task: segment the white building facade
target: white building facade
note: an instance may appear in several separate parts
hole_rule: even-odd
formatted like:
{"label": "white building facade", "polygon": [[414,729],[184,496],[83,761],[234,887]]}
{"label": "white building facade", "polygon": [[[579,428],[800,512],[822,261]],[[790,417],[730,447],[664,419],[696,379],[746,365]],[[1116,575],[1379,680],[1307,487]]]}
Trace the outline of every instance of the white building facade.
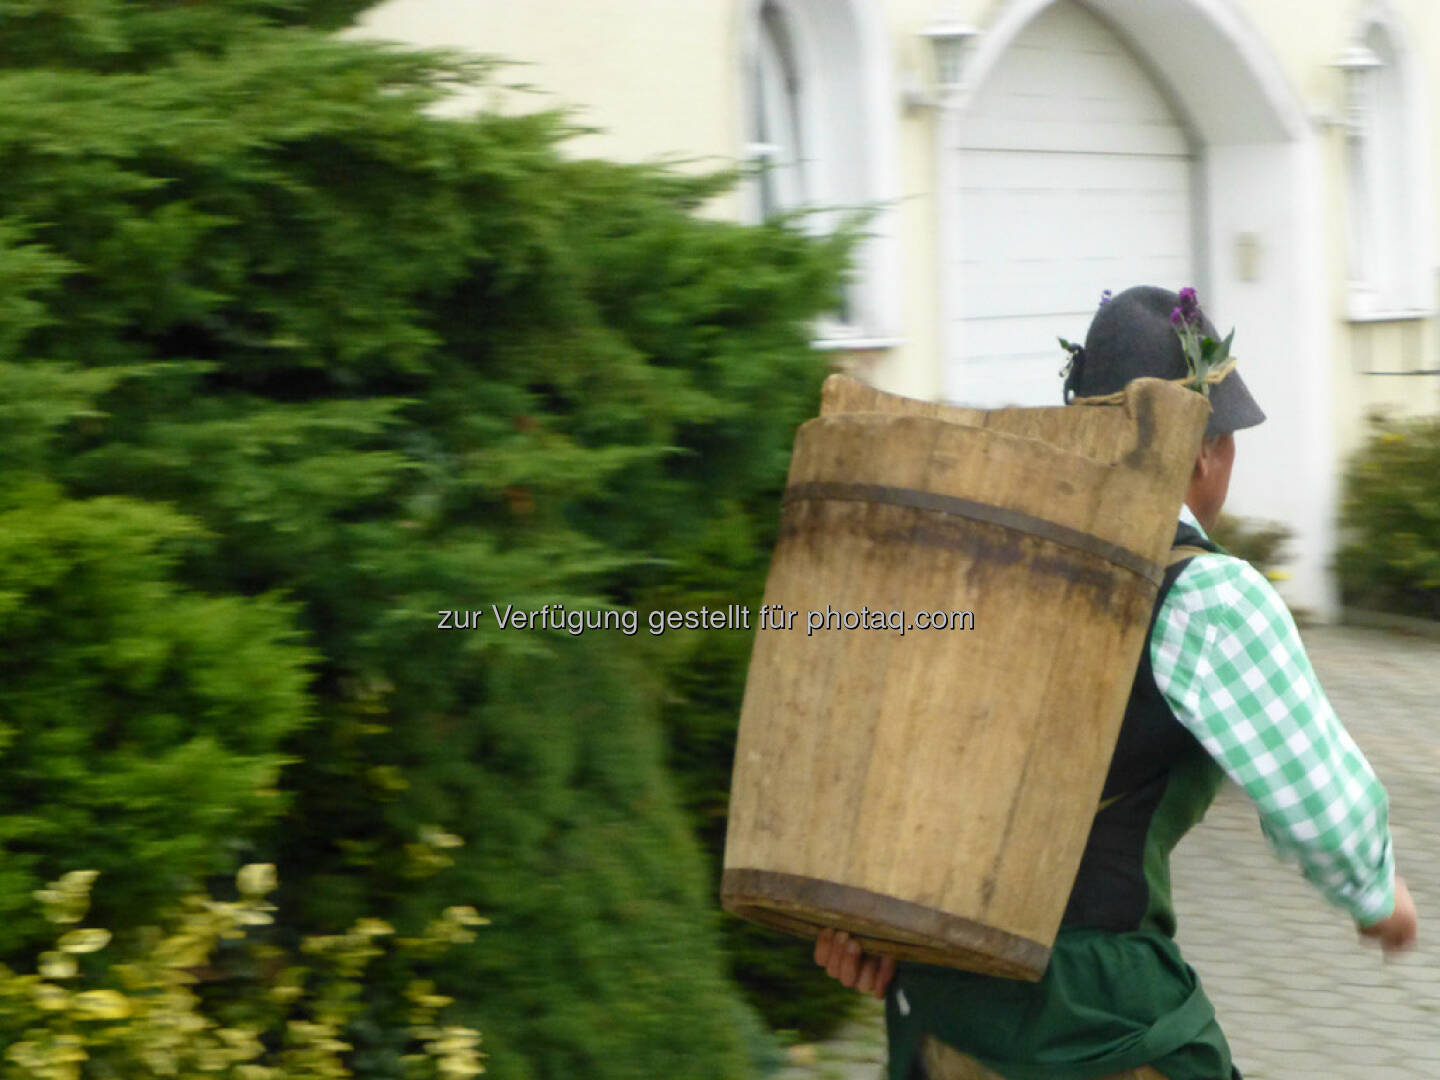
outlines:
{"label": "white building facade", "polygon": [[878,0],[389,0],[366,15],[361,35],[453,47],[523,62],[499,77],[538,88],[503,96],[505,109],[570,106],[599,131],[578,141],[573,151],[625,160],[680,160],[690,169],[761,160],[771,167],[713,212],[749,221],[785,209],[879,206],[844,305],[817,328],[817,348],[833,350],[859,375],[891,392],[978,406],[1058,404],[1063,359],[1056,336],[1080,340],[1102,292],[1137,284],[1194,285],[1221,331],[1236,327],[1235,354],[1269,422],[1242,434],[1228,511],[1289,524],[1298,534],[1287,599],[1324,617],[1336,611],[1332,576],[1340,472],[1375,406],[1401,413],[1440,413],[1440,320],[1437,316],[1435,71],[1440,68],[1440,5],[1425,0]]}

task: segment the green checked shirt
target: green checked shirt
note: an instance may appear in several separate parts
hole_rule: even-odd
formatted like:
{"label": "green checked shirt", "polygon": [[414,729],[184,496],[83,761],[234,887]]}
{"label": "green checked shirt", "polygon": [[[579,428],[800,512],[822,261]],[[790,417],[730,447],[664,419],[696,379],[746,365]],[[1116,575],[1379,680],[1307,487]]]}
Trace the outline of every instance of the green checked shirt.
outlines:
{"label": "green checked shirt", "polygon": [[[1390,916],[1394,907],[1394,861],[1390,842],[1387,795],[1359,748],[1338,720],[1316,678],[1289,611],[1270,583],[1246,561],[1223,555],[1204,554],[1191,560],[1165,599],[1154,626],[1150,652],[1156,683],[1177,717],[1221,767],[1256,803],[1264,832],[1278,856],[1298,858],[1304,875],[1334,904],[1347,910],[1362,926]],[[1201,528],[1188,508],[1182,508],[1181,521]]]}

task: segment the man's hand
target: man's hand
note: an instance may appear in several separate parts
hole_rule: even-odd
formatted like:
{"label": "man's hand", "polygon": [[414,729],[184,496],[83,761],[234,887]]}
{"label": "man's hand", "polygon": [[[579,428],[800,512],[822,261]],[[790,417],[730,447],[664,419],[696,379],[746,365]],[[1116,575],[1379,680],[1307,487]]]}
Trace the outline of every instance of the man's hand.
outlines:
{"label": "man's hand", "polygon": [[1404,880],[1397,875],[1395,879],[1395,907],[1390,916],[1370,926],[1360,928],[1361,937],[1377,939],[1383,951],[1387,953],[1408,949],[1414,945],[1417,937],[1417,915],[1413,900]]}
{"label": "man's hand", "polygon": [[826,969],[827,973],[847,986],[882,999],[895,972],[896,962],[894,957],[865,955],[846,932],[825,929],[817,937],[815,952],[815,962]]}

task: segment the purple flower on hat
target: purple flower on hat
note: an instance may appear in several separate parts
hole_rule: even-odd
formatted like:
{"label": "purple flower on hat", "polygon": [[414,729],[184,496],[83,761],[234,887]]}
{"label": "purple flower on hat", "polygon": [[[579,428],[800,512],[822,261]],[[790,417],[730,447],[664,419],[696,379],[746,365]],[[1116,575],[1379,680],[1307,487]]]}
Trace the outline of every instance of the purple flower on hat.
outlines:
{"label": "purple flower on hat", "polygon": [[1184,325],[1186,321],[1183,311],[1180,307],[1175,307],[1170,314],[1170,324],[1178,329]]}
{"label": "purple flower on hat", "polygon": [[1178,295],[1179,304],[1176,310],[1180,313],[1185,323],[1196,326],[1200,321],[1201,315],[1197,291],[1192,287],[1186,287],[1181,289]]}
{"label": "purple flower on hat", "polygon": [[1111,300],[1113,295],[1111,290],[1107,289],[1102,292],[1099,306],[1102,307]]}

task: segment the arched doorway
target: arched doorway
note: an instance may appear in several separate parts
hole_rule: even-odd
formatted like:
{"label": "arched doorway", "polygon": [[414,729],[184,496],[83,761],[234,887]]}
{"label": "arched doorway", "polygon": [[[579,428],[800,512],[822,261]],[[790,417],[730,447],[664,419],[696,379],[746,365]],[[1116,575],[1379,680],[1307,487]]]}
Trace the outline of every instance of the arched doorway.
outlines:
{"label": "arched doorway", "polygon": [[[1222,332],[1236,326],[1235,351],[1248,384],[1269,415],[1267,423],[1238,436],[1239,453],[1227,510],[1285,522],[1298,534],[1287,598],[1324,616],[1335,610],[1334,589],[1326,569],[1334,544],[1334,513],[1337,470],[1320,202],[1322,184],[1314,133],[1269,46],[1228,0],[1008,0],[986,26],[968,65],[967,80],[942,115],[939,159],[942,388],[946,399],[991,405],[1038,398],[1041,378],[1049,380],[1058,403],[1062,355],[1054,338],[1082,338],[1102,288],[1120,289],[1134,284],[1195,285]],[[1189,230],[1172,221],[1161,232],[1192,237],[1188,255],[1174,242],[1168,255],[1156,244],[1153,265],[1126,254],[1129,281],[1075,276],[1069,289],[1089,291],[1077,312],[1069,291],[1056,297],[1052,318],[1034,318],[1024,332],[1031,365],[1015,364],[1016,391],[997,389],[1007,372],[979,376],[966,359],[984,352],[972,330],[989,315],[1005,313],[964,294],[963,238],[977,226],[962,223],[974,134],[987,123],[991,86],[1002,87],[1033,41],[1050,41],[1050,63],[1078,73],[1072,93],[1083,97],[1098,81],[1115,89],[1144,74],[1128,91],[1126,128],[1179,126],[1190,155]],[[1032,227],[1014,208],[985,226],[992,232]],[[1053,214],[1048,223],[1056,248],[1074,245],[1075,226],[1057,226]],[[1127,53],[1133,67],[1110,59],[1107,75],[1082,73],[1105,64],[1100,49]],[[1135,116],[1159,100],[1169,113],[1150,126]],[[1067,135],[1062,126],[1039,152],[1052,152]],[[1164,149],[1152,131],[1134,145]],[[1167,269],[1183,276],[1165,281]],[[1100,103],[1090,102],[1092,121]]]}
{"label": "arched doorway", "polygon": [[953,320],[955,347],[946,364],[945,394],[949,400],[982,404],[1053,405],[1059,401],[1057,337],[1085,326],[1103,290],[1138,282],[1166,283],[1172,288],[1195,281],[1195,155],[1184,123],[1140,61],[1103,21],[1075,2],[1054,3],[1028,23],[996,65],[956,129],[947,154],[955,156],[956,205],[946,318]]}

